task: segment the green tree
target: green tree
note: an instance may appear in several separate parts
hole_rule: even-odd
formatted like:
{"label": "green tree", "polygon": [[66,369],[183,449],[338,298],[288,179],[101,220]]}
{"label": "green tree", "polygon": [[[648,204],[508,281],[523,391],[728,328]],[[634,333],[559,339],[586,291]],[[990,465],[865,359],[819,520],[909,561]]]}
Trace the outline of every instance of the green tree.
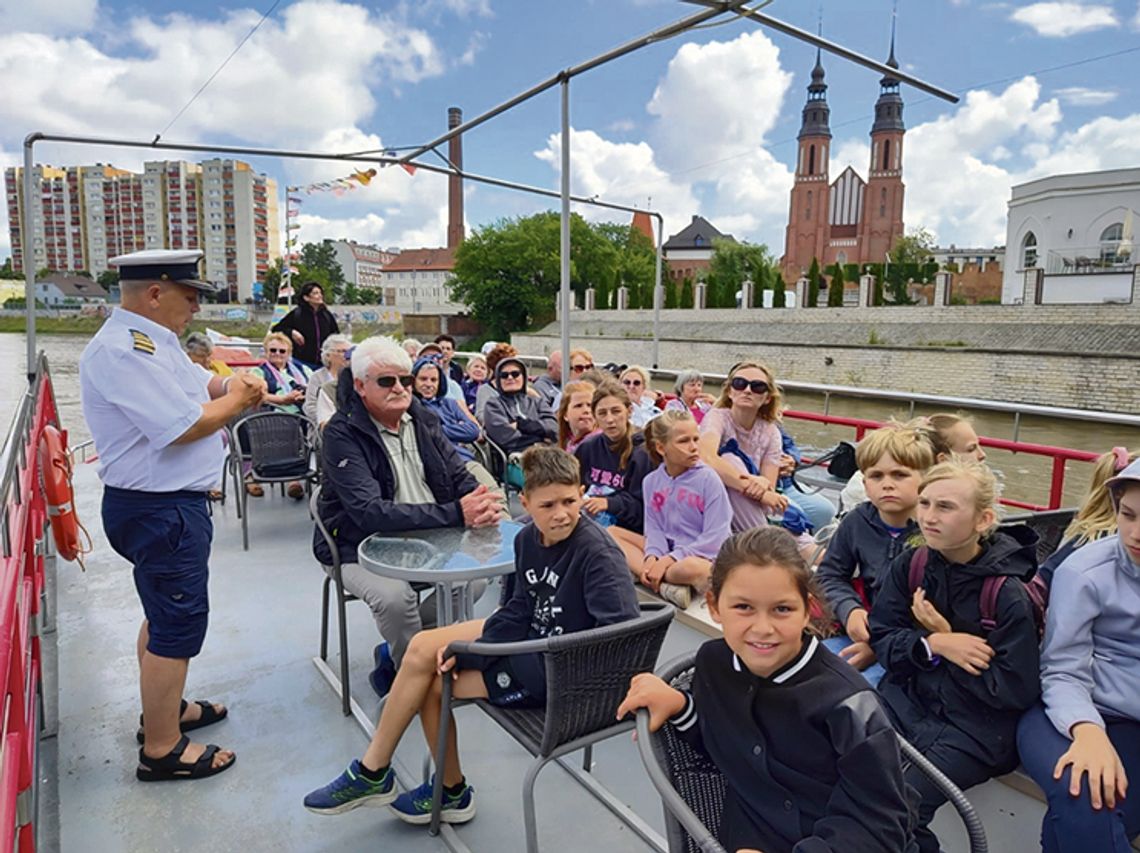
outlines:
{"label": "green tree", "polygon": [[679,307],[683,309],[692,309],[695,304],[694,283],[691,277],[686,276],[683,280],[679,298]]}
{"label": "green tree", "polygon": [[834,274],[833,274],[828,287],[828,301],[827,303],[829,307],[842,307],[845,287],[845,280],[843,267],[836,265]]}
{"label": "green tree", "polygon": [[915,303],[908,294],[908,285],[912,280],[927,283],[932,280],[938,270],[938,266],[933,257],[935,242],[933,236],[929,230],[920,227],[913,230],[908,234],[897,239],[889,252],[890,266],[885,274],[887,290],[893,303],[902,305]]}
{"label": "green tree", "polygon": [[13,267],[12,260],[9,256],[5,261],[3,265],[0,265],[0,279],[7,280],[13,280],[18,277]]}
{"label": "green tree", "polygon": [[808,276],[807,306],[813,308],[818,306],[819,296],[821,285],[821,276],[819,262],[814,256],[811,265],[809,269]]}
{"label": "green tree", "polygon": [[[336,258],[336,253],[331,241],[326,240],[319,243],[308,243],[302,246],[299,262],[296,266],[297,272],[292,277],[292,284],[295,293],[299,291],[299,287],[306,282],[314,281],[320,284],[328,302],[335,303],[344,301],[345,292],[347,284],[340,264]],[[276,299],[276,289],[274,289],[274,302]]]}
{"label": "green tree", "polygon": [[664,284],[665,290],[664,309],[675,309],[679,307],[680,299],[676,281],[670,277]]}
{"label": "green tree", "polygon": [[770,279],[770,274],[773,269],[773,261],[766,246],[761,244],[739,243],[727,240],[716,240],[707,278],[709,289],[709,307],[735,307],[737,294],[747,279],[754,283],[753,307],[757,304],[755,294],[762,294],[762,289]]}
{"label": "green tree", "polygon": [[777,271],[774,276],[773,281],[773,297],[772,304],[774,308],[782,308],[786,307],[786,295],[787,289],[782,274]]}
{"label": "green tree", "polygon": [[99,274],[96,281],[100,286],[109,291],[113,288],[117,287],[119,283],[119,277],[116,270],[109,269]]}

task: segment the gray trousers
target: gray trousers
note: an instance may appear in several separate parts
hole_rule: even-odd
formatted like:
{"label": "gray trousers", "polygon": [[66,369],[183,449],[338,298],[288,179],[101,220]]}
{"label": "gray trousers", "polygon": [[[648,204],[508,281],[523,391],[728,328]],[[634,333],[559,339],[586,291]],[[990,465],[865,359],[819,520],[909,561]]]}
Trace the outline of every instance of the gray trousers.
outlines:
{"label": "gray trousers", "polygon": [[[422,629],[436,627],[437,613],[434,592],[419,602],[416,591],[405,581],[383,577],[363,568],[357,563],[346,563],[341,566],[342,583],[346,591],[365,602],[371,610],[379,632],[388,643],[393,660],[398,668],[412,637]],[[477,580],[470,583],[475,601],[481,598],[487,587],[487,580]],[[453,595],[453,612],[459,613],[462,591],[458,588]],[[325,566],[325,571],[331,574],[331,567]]]}

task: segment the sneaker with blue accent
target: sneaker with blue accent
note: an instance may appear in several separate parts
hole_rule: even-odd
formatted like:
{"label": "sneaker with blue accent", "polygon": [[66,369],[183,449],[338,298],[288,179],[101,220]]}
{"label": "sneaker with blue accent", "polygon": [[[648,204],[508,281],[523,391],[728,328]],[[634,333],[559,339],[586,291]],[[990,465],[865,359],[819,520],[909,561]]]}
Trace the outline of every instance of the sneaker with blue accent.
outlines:
{"label": "sneaker with blue accent", "polygon": [[[431,820],[432,788],[433,781],[429,780],[418,787],[399,795],[390,806],[391,811],[401,820],[407,823],[419,825],[429,824]],[[463,789],[459,796],[449,797],[445,789],[442,793],[441,822],[456,824],[468,822],[475,816],[474,788],[465,783]]]}
{"label": "sneaker with blue accent", "polygon": [[[340,814],[361,806],[378,807],[390,804],[397,798],[395,771],[390,767],[379,781],[373,781],[365,776],[359,760],[353,760],[347,769],[330,783],[309,793],[304,799],[304,807],[312,812],[320,814]],[[429,788],[429,810],[430,814],[430,792]]]}
{"label": "sneaker with blue accent", "polygon": [[374,668],[369,675],[369,682],[374,691],[380,698],[384,698],[390,691],[396,676],[396,666],[391,656],[388,642],[383,642],[374,649]]}

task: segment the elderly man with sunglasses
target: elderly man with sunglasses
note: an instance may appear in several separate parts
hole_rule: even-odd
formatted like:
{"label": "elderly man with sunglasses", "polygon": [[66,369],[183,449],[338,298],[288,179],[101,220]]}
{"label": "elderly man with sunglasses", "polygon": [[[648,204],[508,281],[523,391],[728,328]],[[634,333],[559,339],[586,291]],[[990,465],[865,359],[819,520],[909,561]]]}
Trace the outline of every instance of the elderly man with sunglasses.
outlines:
{"label": "elderly man with sunglasses", "polygon": [[[450,441],[443,434],[437,417],[413,397],[412,361],[395,339],[373,336],[357,346],[351,355],[351,392],[339,396],[347,403],[326,423],[322,444],[323,476],[318,513],[337,544],[345,589],[368,603],[385,642],[377,647],[370,683],[379,695],[385,696],[411,638],[434,613],[434,603],[418,604],[415,592],[407,583],[374,575],[358,565],[357,548],[362,540],[374,533],[445,527],[483,527],[497,524],[500,518],[500,495],[475,481]],[[314,553],[323,566],[329,567],[333,558],[319,532],[314,538]],[[342,371],[339,391],[348,389],[349,374]]]}

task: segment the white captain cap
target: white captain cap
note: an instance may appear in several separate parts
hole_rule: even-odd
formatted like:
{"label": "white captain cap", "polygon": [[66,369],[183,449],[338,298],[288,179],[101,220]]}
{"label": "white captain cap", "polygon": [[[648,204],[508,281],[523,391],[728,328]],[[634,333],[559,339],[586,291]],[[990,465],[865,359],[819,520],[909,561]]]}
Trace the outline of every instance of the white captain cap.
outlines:
{"label": "white captain cap", "polygon": [[199,250],[180,250],[154,249],[134,252],[122,255],[109,259],[108,264],[118,268],[120,281],[148,281],[169,282],[188,286],[207,293],[217,293],[221,288],[210,282],[198,279],[199,265],[204,253]]}

